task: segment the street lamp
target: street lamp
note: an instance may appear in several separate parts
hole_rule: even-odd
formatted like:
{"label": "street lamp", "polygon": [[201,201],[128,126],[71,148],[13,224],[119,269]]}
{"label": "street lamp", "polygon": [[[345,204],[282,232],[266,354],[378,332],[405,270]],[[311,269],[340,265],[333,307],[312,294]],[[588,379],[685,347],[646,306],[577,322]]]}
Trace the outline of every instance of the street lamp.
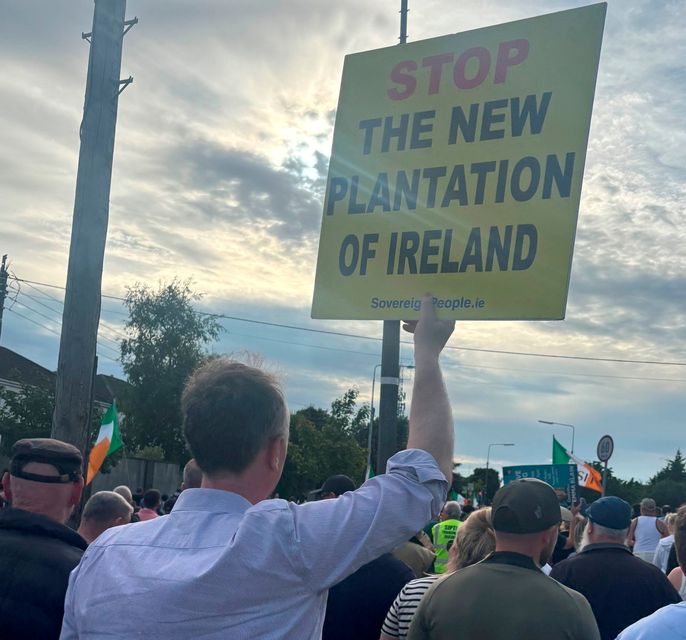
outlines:
{"label": "street lamp", "polygon": [[484,497],[484,501],[487,502],[488,500],[489,475],[490,453],[491,447],[496,446],[506,446],[508,447],[516,445],[513,443],[490,443],[488,446],[487,458],[485,480]]}
{"label": "street lamp", "polygon": [[[373,423],[375,415],[374,401],[375,385],[376,374],[378,369],[383,365],[377,364],[374,368],[373,372],[370,411],[370,415],[368,433],[368,438],[367,447],[368,451],[367,458],[367,466],[365,479],[369,479],[371,470],[372,435]],[[415,365],[404,365],[400,364],[400,369],[404,368],[409,369],[414,369]]]}
{"label": "street lamp", "polygon": [[574,450],[575,426],[571,424],[555,422],[554,421],[540,420],[539,418],[538,422],[544,424],[550,425],[554,425],[568,427],[572,429],[572,438],[571,449],[570,453],[573,454]]}

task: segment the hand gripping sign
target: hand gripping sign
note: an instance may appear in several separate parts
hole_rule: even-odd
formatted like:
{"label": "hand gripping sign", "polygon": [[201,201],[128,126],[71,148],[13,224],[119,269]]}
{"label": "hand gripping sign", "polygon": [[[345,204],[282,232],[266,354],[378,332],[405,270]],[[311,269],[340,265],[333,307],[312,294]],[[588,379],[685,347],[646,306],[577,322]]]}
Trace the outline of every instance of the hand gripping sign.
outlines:
{"label": "hand gripping sign", "polygon": [[418,316],[418,301],[426,290],[434,292],[439,315],[467,319],[562,319],[565,312],[585,156],[606,7],[605,3],[487,28],[347,56],[345,60],[323,214],[312,314],[316,318],[363,319],[397,319]]}

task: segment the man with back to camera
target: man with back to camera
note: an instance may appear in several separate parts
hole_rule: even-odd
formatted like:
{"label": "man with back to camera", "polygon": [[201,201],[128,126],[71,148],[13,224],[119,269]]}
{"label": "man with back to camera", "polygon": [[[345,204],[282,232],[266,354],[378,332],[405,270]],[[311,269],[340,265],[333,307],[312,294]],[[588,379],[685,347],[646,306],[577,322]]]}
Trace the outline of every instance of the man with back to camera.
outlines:
{"label": "man with back to camera", "polygon": [[328,589],[363,565],[404,542],[442,509],[452,468],[453,426],[450,406],[439,365],[439,356],[454,327],[454,321],[437,320],[430,295],[424,297],[419,321],[404,325],[415,336],[415,371],[408,448],[389,459],[387,472],[336,499],[296,505],[282,500],[267,500],[281,477],[287,450],[289,415],[282,391],[275,379],[263,371],[223,358],[213,359],[193,374],[182,395],[183,428],[192,454],[203,473],[202,488],[183,491],[169,516],[110,530],[93,543],[71,577],[66,601],[62,639],[87,637],[91,640],[110,638],[114,628],[123,637],[164,634],[167,640],[195,637],[245,639],[320,638]]}
{"label": "man with back to camera", "polygon": [[[389,553],[385,553],[366,564],[337,584],[330,588],[326,605],[326,611],[322,635],[322,640],[377,640],[386,612],[404,585],[415,577],[411,569],[401,561]],[[344,475],[336,475],[328,478],[317,492],[320,500],[335,499],[356,488],[352,479]]]}
{"label": "man with back to camera", "polygon": [[496,541],[495,552],[482,561],[458,571],[436,582],[422,599],[410,627],[408,640],[451,640],[458,637],[462,640],[599,640],[599,633],[590,606],[584,597],[545,575],[540,569],[549,559],[556,543],[561,515],[558,498],[550,485],[539,480],[527,478],[508,483],[497,491],[492,504],[491,519]]}
{"label": "man with back to camera", "polygon": [[84,539],[89,544],[105,531],[110,528],[131,523],[133,508],[121,495],[113,491],[101,491],[93,494],[85,504],[81,517],[81,521],[78,532]]}
{"label": "man with back to camera", "polygon": [[71,445],[51,438],[19,439],[13,447],[9,473],[3,474],[2,485],[11,506],[0,511],[0,638],[15,640],[51,640],[59,637],[63,614],[64,600],[70,572],[78,563],[87,545],[86,541],[65,525],[75,506],[80,502],[83,485],[81,452]]}
{"label": "man with back to camera", "polygon": [[627,537],[627,545],[632,548],[634,555],[648,562],[652,562],[654,554],[661,539],[668,536],[669,534],[666,524],[658,517],[657,508],[654,498],[644,498],[640,504],[640,515],[631,521]]}
{"label": "man with back to camera", "polygon": [[631,506],[617,496],[607,496],[594,502],[585,510],[588,521],[583,534],[580,553],[555,565],[550,576],[583,594],[588,600],[592,608],[603,640],[613,640],[621,630],[666,605],[680,602],[681,598],[662,572],[657,567],[634,556],[625,544],[631,520]]}

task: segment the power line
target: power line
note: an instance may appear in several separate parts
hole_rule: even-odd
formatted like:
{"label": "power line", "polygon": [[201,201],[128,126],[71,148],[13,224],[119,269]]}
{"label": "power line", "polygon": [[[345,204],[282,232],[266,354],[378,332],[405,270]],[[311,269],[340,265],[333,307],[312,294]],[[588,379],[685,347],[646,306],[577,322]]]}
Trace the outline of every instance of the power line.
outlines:
{"label": "power line", "polygon": [[[61,334],[57,331],[27,316],[17,311],[12,308],[7,308],[6,310],[43,329],[48,331],[56,336],[61,337]],[[119,361],[104,354],[100,353],[98,355],[103,358],[119,364]],[[106,345],[100,345],[100,348],[107,348]]]}
{"label": "power line", "polygon": [[[686,366],[686,362],[612,358],[528,352],[469,347],[446,345],[447,350],[467,351],[484,353],[530,357],[598,362],[668,366]],[[232,316],[225,314],[196,311],[198,315],[262,325],[334,336],[376,341],[381,342],[382,338],[378,337],[305,327]],[[19,281],[59,289],[65,289],[63,287],[35,281],[28,281],[14,277]],[[104,298],[125,301],[122,297],[102,294]],[[400,341],[404,345],[414,345],[408,341]]]}
{"label": "power line", "polygon": [[[55,322],[61,327],[61,320],[57,320],[53,318],[49,317],[42,313],[27,305],[23,302],[17,300],[17,303],[26,309],[42,317],[51,322]],[[100,340],[106,340],[112,343],[118,348],[120,343],[106,336],[99,335]],[[114,349],[105,345],[101,344],[102,347],[107,348],[116,353],[119,353]],[[60,313],[52,309],[51,309],[53,312]],[[27,295],[29,294],[21,293],[21,295]]]}
{"label": "power line", "polygon": [[[17,290],[17,295],[25,296],[41,306],[59,315],[62,315],[62,310],[55,309],[51,306],[47,305],[37,298],[20,289]],[[112,343],[119,349],[119,340],[114,339],[104,335],[100,334],[99,337],[104,340],[107,340]],[[116,334],[120,335],[124,338],[128,337],[113,328],[105,325],[101,323],[100,329],[104,328],[111,331]],[[63,302],[51,296],[45,296],[47,297],[63,306]],[[21,304],[26,308],[36,313],[40,313],[23,303],[19,302]],[[31,287],[40,293],[42,292],[35,287]],[[54,321],[58,321],[51,318],[45,318]]]}

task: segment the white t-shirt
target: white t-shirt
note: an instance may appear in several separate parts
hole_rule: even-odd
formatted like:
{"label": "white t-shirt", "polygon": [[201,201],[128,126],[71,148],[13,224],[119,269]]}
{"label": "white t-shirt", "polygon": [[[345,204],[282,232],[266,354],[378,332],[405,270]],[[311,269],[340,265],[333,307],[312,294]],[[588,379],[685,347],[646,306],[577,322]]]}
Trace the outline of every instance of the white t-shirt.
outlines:
{"label": "white t-shirt", "polygon": [[674,535],[670,535],[659,540],[652,563],[666,573],[671,549],[674,543]]}

